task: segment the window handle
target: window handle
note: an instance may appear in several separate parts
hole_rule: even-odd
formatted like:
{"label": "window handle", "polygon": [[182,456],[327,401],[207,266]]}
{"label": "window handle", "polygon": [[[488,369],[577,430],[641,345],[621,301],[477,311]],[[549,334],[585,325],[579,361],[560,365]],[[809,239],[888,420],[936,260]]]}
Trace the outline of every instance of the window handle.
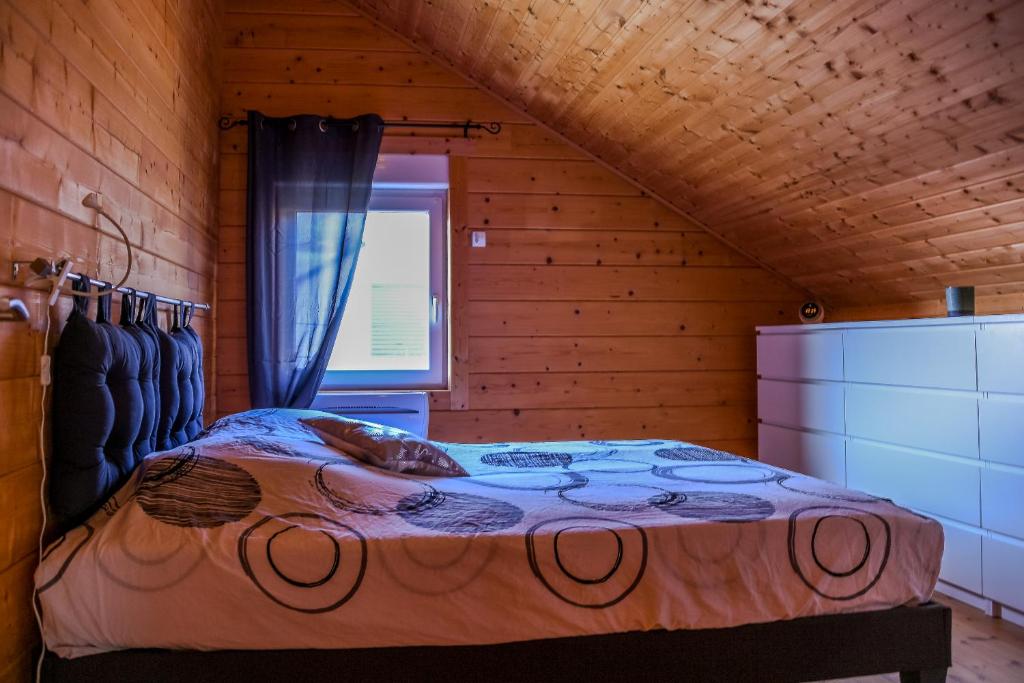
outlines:
{"label": "window handle", "polygon": [[435,325],[438,324],[440,316],[440,306],[439,297],[435,294],[431,294],[431,302],[430,315],[431,325]]}

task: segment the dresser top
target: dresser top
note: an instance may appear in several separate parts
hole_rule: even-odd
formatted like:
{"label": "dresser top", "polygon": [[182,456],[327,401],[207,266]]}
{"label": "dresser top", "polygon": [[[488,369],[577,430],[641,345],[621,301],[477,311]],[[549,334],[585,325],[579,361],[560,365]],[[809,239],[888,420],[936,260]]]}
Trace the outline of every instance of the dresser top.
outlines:
{"label": "dresser top", "polygon": [[759,326],[755,328],[758,334],[786,334],[805,333],[829,330],[885,328],[909,328],[987,324],[1024,323],[1024,314],[1002,314],[996,315],[907,319],[851,322],[845,322]]}

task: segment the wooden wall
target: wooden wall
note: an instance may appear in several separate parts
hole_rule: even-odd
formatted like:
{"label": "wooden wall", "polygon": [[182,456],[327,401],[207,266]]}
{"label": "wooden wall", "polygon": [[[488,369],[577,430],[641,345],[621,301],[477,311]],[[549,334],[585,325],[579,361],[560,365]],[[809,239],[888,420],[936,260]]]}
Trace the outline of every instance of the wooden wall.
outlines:
{"label": "wooden wall", "polygon": [[[129,284],[199,301],[214,299],[216,178],[220,8],[215,0],[180,2],[172,0],[0,0],[0,294],[23,298],[31,309],[32,323],[0,322],[0,681],[29,680],[37,637],[31,606],[31,575],[36,565],[36,543],[40,525],[38,444],[41,393],[39,367],[47,310],[38,291],[10,284],[10,261],[41,256],[74,258],[77,270],[105,278],[119,278],[126,260],[116,231],[81,205],[82,196],[94,190],[103,193],[114,212],[121,215],[135,250],[136,266]],[[204,318],[196,321],[208,353],[208,382],[213,382],[213,325]],[[70,306],[65,298],[53,313],[54,337]]]}
{"label": "wooden wall", "polygon": [[[499,137],[481,136],[469,141],[404,135],[393,128],[385,138],[384,150],[452,154],[453,290],[453,388],[433,395],[431,429],[434,438],[463,441],[597,438],[676,437],[710,443],[748,454],[755,450],[753,325],[794,321],[798,296],[773,276],[719,243],[693,222],[641,192],[542,127],[442,67],[342,3],[313,0],[230,1],[225,22],[223,112],[236,116],[253,107],[273,116],[305,112],[345,117],[373,110],[387,119],[501,121],[505,128]],[[239,127],[222,135],[218,325],[218,411],[226,413],[248,408],[244,311],[245,131]],[[468,230],[487,230],[488,247],[468,249]]]}

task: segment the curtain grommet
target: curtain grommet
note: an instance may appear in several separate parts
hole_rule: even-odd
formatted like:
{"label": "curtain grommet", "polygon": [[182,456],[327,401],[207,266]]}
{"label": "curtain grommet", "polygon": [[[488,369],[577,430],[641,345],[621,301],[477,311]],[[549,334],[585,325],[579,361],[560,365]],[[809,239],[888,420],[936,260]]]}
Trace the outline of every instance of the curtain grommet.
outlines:
{"label": "curtain grommet", "polygon": [[328,130],[328,125],[326,119],[321,119],[318,124],[319,126],[320,131],[326,133]]}
{"label": "curtain grommet", "polygon": [[297,128],[297,123],[295,119],[291,119],[288,123],[288,130],[294,132]]}

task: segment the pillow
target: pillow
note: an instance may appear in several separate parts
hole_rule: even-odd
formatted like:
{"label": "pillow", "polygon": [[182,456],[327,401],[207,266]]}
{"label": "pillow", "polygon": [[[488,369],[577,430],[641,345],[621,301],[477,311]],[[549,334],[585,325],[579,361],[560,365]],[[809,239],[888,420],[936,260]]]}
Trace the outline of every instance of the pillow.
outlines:
{"label": "pillow", "polygon": [[327,444],[342,452],[372,465],[397,472],[427,476],[468,476],[467,472],[458,463],[432,442],[397,428],[332,415],[320,417],[303,418],[299,421],[308,426]]}
{"label": "pillow", "polygon": [[181,397],[182,389],[178,379],[182,368],[182,362],[178,343],[165,331],[157,325],[154,308],[153,316],[148,326],[157,336],[161,366],[159,384],[159,417],[157,425],[157,451],[170,450],[185,443],[184,431],[175,431],[175,424],[183,428],[184,420],[178,420],[182,402]]}
{"label": "pillow", "polygon": [[[141,365],[139,347],[131,336],[110,321],[110,295],[98,298],[97,322],[87,318],[88,299],[77,296],[54,353],[52,414],[53,442],[52,475],[49,479],[51,505],[63,523],[69,527],[84,521],[112,494],[125,483],[144,454],[149,441],[141,442],[139,436],[147,405],[140,385]],[[78,291],[89,292],[87,281],[77,281],[72,286]]]}
{"label": "pillow", "polygon": [[[125,294],[121,300],[120,330],[126,335],[125,340],[130,339],[135,342],[139,353],[139,376],[138,380],[143,402],[143,411],[138,434],[134,447],[135,458],[137,462],[155,449],[156,429],[159,409],[157,404],[159,372],[158,341],[136,323],[136,297],[132,294]],[[108,301],[105,305],[109,308],[109,297],[102,297]]]}

